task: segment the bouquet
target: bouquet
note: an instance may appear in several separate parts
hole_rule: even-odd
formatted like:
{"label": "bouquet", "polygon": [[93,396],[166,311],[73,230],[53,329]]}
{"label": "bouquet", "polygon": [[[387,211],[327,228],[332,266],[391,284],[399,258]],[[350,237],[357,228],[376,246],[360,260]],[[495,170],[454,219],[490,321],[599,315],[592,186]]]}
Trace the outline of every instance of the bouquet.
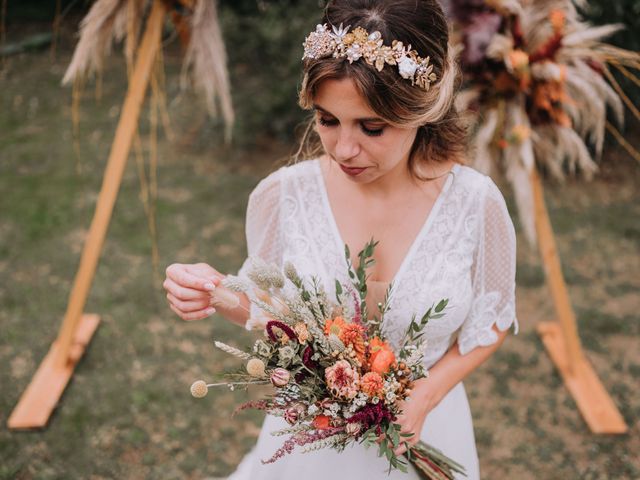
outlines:
{"label": "bouquet", "polygon": [[[348,246],[345,251],[351,285],[344,285],[336,280],[336,302],[331,302],[315,277],[305,281],[290,262],[285,264],[284,271],[257,258],[250,258],[249,281],[230,275],[221,284],[229,290],[244,293],[264,314],[264,337],[256,341],[251,352],[246,352],[220,342],[214,342],[218,348],[245,361],[244,369],[233,374],[225,374],[226,381],[212,384],[200,380],[193,383],[190,391],[194,397],[204,397],[210,387],[227,386],[232,390],[237,386],[246,387],[257,384],[272,384],[274,392],[264,399],[243,404],[237,409],[255,408],[283,418],[290,426],[271,434],[288,437],[271,458],[262,461],[269,464],[300,447],[306,452],[330,447],[342,452],[350,443],[358,441],[368,448],[378,442],[378,455],[388,458],[389,466],[407,472],[409,461],[424,479],[453,479],[454,472],[465,474],[463,467],[422,441],[410,446],[405,439],[413,435],[401,432],[399,424],[394,423],[400,411],[400,403],[409,396],[414,382],[429,375],[422,363],[425,347],[424,329],[429,320],[441,317],[448,301],[444,300],[426,311],[421,318],[413,317],[398,350],[394,351],[384,337],[381,326],[389,306],[392,287],[387,289],[384,301],[377,305],[378,312],[369,319],[365,298],[367,293],[366,269],[374,264],[373,254],[376,243],[372,239],[358,255],[360,265],[353,267]],[[217,301],[237,302],[237,296],[221,293]],[[394,450],[404,442],[408,451],[397,457]]]}

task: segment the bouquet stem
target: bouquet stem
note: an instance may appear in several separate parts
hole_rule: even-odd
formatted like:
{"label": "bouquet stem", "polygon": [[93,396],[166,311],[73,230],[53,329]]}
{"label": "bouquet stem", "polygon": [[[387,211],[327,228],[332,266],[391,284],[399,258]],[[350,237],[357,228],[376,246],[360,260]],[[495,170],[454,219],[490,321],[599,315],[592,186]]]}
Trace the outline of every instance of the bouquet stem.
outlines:
{"label": "bouquet stem", "polygon": [[421,477],[426,480],[454,480],[454,474],[457,473],[466,476],[464,467],[445,455],[437,449],[428,445],[423,442],[419,442],[410,449],[410,453],[405,453],[405,456],[416,469]]}

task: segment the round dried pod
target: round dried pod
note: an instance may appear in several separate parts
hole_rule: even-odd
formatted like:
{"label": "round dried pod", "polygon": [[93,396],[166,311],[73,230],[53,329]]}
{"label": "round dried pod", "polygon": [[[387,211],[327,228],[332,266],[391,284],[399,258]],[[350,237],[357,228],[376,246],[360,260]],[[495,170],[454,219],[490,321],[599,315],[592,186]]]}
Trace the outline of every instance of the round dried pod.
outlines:
{"label": "round dried pod", "polygon": [[274,386],[278,387],[282,387],[288,384],[290,379],[290,372],[283,368],[277,368],[273,370],[273,371],[270,377],[271,382]]}
{"label": "round dried pod", "polygon": [[355,423],[348,423],[345,428],[345,430],[348,435],[355,436],[360,432],[361,428],[361,424],[359,423],[353,422]]}
{"label": "round dried pod", "polygon": [[251,358],[246,365],[246,369],[249,374],[254,377],[261,377],[265,375],[265,365],[262,360],[255,358]]}
{"label": "round dried pod", "polygon": [[206,382],[202,381],[203,380],[198,380],[193,383],[190,388],[190,391],[193,397],[198,398],[202,398],[206,396],[208,392],[208,388]]}

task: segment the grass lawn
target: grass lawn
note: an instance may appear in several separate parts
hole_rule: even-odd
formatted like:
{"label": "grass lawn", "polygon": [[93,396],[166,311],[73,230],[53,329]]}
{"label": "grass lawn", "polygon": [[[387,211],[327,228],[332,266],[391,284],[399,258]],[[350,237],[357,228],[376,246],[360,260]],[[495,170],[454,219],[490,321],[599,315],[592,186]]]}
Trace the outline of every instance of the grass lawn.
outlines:
{"label": "grass lawn", "polygon": [[[69,90],[58,86],[71,52],[63,50],[52,63],[47,52],[11,57],[0,77],[0,382],[0,479],[126,478],[181,479],[226,476],[256,440],[262,416],[249,412],[230,418],[234,404],[261,394],[218,390],[200,402],[189,395],[190,382],[238,365],[233,358],[213,348],[213,337],[243,346],[254,337],[219,317],[191,323],[182,322],[168,309],[161,285],[152,268],[149,237],[134,158],[129,161],[86,309],[101,315],[101,324],[47,428],[37,432],[8,432],[6,420],[52,342],[61,323],[100,185],[124,91],[124,70],[118,54],[109,63],[103,80],[101,101],[95,101],[91,85],[85,92],[81,106],[80,159],[74,153]],[[589,184],[548,185],[547,199],[586,353],[630,426],[629,436],[597,436],[590,433],[535,333],[535,323],[552,318],[553,310],[536,251],[527,246],[519,233],[518,293],[519,336],[510,336],[499,351],[465,382],[473,413],[482,471],[485,478],[550,479],[640,478],[639,320],[640,168],[615,147],[606,151],[601,175]],[[172,262],[208,262],[223,271],[235,271],[245,256],[243,221],[248,192],[290,148],[264,142],[251,150],[216,148],[216,122],[205,120],[196,130],[198,103],[187,95],[170,104],[177,141],[170,143],[160,135],[157,214],[160,273]],[[169,99],[176,97],[178,64],[176,56],[167,55]],[[141,129],[144,146],[148,137],[147,110]],[[250,102],[252,98],[243,98],[238,87],[235,101]]]}

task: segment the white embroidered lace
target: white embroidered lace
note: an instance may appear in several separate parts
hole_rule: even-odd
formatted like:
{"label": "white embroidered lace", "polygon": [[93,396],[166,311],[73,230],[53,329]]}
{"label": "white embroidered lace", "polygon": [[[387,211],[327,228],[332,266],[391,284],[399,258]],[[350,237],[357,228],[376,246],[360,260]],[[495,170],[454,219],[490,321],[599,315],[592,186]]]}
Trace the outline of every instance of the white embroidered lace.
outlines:
{"label": "white embroidered lace", "polygon": [[[459,352],[464,355],[478,346],[489,346],[498,339],[492,325],[505,332],[513,323],[517,334],[518,326],[515,313],[515,233],[503,197],[491,179],[468,167],[456,165],[394,279],[391,306],[383,327],[391,344],[397,346],[409,323],[413,314],[420,315],[442,298],[450,299],[445,316],[430,322],[425,331],[429,343],[424,365],[429,369],[457,339]],[[319,277],[331,299],[335,292],[335,279],[348,283],[343,245],[329,203],[318,159],[281,168],[261,181],[250,195],[246,223],[248,254],[281,265],[290,260],[302,275]],[[252,318],[260,318],[259,308],[252,307]],[[246,262],[238,274],[245,276]],[[246,327],[250,329],[254,322],[250,321]]]}

